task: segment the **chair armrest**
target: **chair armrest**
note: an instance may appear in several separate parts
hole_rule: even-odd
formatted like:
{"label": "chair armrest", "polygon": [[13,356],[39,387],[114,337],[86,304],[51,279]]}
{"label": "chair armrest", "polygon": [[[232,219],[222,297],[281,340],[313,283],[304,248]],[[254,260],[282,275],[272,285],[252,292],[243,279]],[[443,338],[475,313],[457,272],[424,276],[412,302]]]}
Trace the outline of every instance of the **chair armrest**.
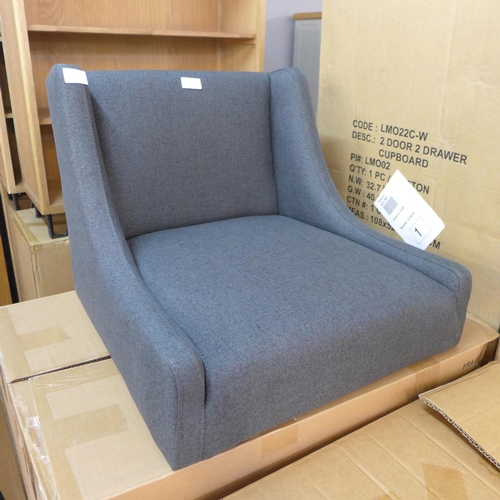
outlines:
{"label": "chair armrest", "polygon": [[471,276],[469,271],[460,264],[413,247],[405,243],[386,236],[366,226],[351,213],[343,201],[333,183],[323,156],[311,103],[306,79],[300,71],[294,68],[275,71],[270,74],[271,96],[272,145],[275,174],[278,195],[279,213],[339,235],[389,257],[417,270],[443,285],[454,294],[457,304],[457,319],[459,325],[463,325],[471,289]]}
{"label": "chair armrest", "polygon": [[76,291],[94,325],[101,336],[126,383],[158,446],[174,469],[186,466],[201,459],[203,442],[205,391],[205,375],[203,362],[188,336],[166,315],[143,282],[126,242],[111,199],[94,121],[91,99],[87,86],[80,84],[65,84],[61,64],[53,68],[47,79],[48,96],[66,206]]}

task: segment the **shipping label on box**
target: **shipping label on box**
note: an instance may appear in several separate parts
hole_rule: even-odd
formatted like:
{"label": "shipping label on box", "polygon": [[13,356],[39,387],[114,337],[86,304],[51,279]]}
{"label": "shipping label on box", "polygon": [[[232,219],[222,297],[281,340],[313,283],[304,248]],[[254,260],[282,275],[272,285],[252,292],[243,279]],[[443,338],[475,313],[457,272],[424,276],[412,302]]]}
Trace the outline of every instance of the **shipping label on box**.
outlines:
{"label": "shipping label on box", "polygon": [[318,127],[325,156],[333,179],[341,195],[352,212],[367,225],[395,238],[400,238],[373,203],[398,169],[447,226],[442,233],[431,241],[427,250],[464,264],[473,273],[473,291],[468,311],[497,329],[500,323],[500,172],[497,162],[500,157],[500,35],[496,27],[500,21],[500,4],[492,0],[435,2],[416,0],[383,0],[376,2],[365,0],[325,0],[323,7],[323,23],[318,114]]}

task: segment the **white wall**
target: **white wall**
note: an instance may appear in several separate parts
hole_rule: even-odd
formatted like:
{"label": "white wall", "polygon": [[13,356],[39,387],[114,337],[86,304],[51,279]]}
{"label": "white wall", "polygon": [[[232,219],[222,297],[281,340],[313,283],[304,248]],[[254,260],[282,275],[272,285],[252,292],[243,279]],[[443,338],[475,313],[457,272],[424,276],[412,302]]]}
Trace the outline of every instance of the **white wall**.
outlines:
{"label": "white wall", "polygon": [[273,70],[292,66],[294,25],[293,16],[295,13],[308,12],[318,12],[322,11],[322,0],[267,0],[265,54],[264,67],[264,71],[273,71]]}

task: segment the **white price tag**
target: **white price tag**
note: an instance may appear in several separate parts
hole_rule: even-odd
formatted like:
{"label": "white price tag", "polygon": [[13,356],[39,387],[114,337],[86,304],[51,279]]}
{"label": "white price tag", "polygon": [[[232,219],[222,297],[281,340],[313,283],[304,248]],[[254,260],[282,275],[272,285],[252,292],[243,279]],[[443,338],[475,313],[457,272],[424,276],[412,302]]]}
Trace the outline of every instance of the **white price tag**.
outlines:
{"label": "white price tag", "polygon": [[202,90],[202,86],[201,79],[199,78],[181,77],[181,85],[183,89],[185,89]]}
{"label": "white price tag", "polygon": [[86,72],[78,69],[72,68],[63,68],[63,75],[65,83],[75,83],[79,84],[88,85],[88,80],[86,74]]}
{"label": "white price tag", "polygon": [[396,171],[375,202],[377,208],[406,243],[425,250],[438,234],[444,229],[445,225],[439,217],[407,180],[400,171]]}

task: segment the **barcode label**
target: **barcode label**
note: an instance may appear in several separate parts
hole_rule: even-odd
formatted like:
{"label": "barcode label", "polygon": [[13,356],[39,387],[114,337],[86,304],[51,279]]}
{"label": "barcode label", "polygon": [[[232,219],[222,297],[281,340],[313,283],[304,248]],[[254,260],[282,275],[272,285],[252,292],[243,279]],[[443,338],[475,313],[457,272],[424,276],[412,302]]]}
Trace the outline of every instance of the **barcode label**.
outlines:
{"label": "barcode label", "polygon": [[397,208],[398,204],[396,201],[393,197],[390,197],[387,201],[383,207],[384,209],[388,214],[388,215],[392,215],[393,211]]}

